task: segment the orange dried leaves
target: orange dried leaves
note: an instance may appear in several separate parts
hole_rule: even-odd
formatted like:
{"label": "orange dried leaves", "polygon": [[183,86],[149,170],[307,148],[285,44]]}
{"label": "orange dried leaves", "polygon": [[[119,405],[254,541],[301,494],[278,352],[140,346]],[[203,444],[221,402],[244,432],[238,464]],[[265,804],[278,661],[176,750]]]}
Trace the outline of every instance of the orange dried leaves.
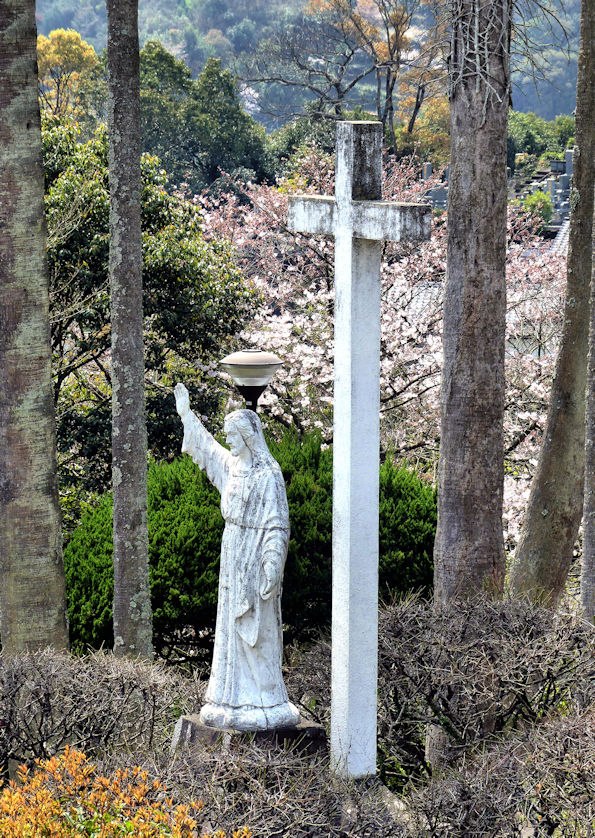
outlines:
{"label": "orange dried leaves", "polygon": [[[165,788],[158,780],[149,781],[147,772],[137,767],[116,771],[109,778],[99,775],[96,767],[80,752],[67,747],[62,755],[43,761],[36,761],[37,767],[32,773],[24,765],[19,771],[19,778],[0,789],[0,834],[5,838],[68,838],[82,834],[94,838],[119,838],[126,835],[135,838],[193,838],[199,834],[194,816],[202,807],[201,803],[192,802],[188,805],[174,805],[172,798],[167,796]],[[250,832],[246,828],[234,834],[234,838],[249,838]]]}

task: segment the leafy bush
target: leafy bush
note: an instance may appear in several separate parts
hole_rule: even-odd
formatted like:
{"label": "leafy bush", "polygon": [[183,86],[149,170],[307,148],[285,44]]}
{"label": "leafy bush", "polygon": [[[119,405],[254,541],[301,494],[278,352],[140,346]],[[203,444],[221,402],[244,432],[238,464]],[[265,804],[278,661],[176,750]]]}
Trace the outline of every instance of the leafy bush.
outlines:
{"label": "leafy bush", "polygon": [[[208,660],[216,613],[220,545],[223,528],[219,494],[188,457],[174,463],[152,465],[149,471],[149,552],[154,620],[154,642],[161,656],[175,659],[182,647],[191,647]],[[280,464],[285,477],[290,512],[291,536],[286,567],[282,608],[288,641],[306,638],[329,623],[331,603],[332,450],[323,449],[319,437],[309,436],[300,441],[296,435],[288,434],[270,448]],[[429,591],[432,583],[432,550],[436,521],[435,490],[405,468],[397,468],[389,458],[380,467],[380,587],[382,597],[411,590]],[[98,507],[87,515],[74,533],[64,553],[69,614],[73,649],[113,645],[111,614],[113,590],[112,569],[111,496],[104,496]]]}
{"label": "leafy bush", "polygon": [[532,215],[540,217],[544,225],[548,224],[552,217],[554,210],[552,199],[548,194],[540,190],[528,196],[523,202],[523,208]]}
{"label": "leafy bush", "polygon": [[[19,783],[12,781],[0,791],[0,827],[4,838],[42,837],[67,838],[83,834],[97,838],[115,838],[132,834],[137,838],[190,838],[195,835],[197,823],[194,817],[203,806],[193,801],[186,805],[174,805],[164,786],[156,780],[149,784],[147,772],[138,767],[117,770],[111,777],[103,777],[83,753],[67,747],[62,755],[38,762],[36,769],[30,773],[25,765],[19,771]],[[245,828],[234,833],[234,838],[249,838],[251,833]],[[203,838],[214,837],[203,832]],[[220,832],[218,838],[226,838]]]}
{"label": "leafy bush", "polygon": [[[197,634],[204,630],[207,637],[186,637],[187,642],[197,641],[196,645],[208,648],[216,613],[220,545],[223,529],[219,494],[188,457],[170,464],[151,464],[148,477],[149,530],[149,549],[155,645],[162,656],[169,658],[188,626]],[[113,583],[112,494],[103,497],[98,506],[83,518],[64,551],[64,556],[71,643],[74,650],[113,646],[112,615]]]}
{"label": "leafy bush", "polygon": [[547,150],[557,150],[561,138],[557,133],[553,123],[545,120],[533,113],[524,113],[511,111],[509,115],[508,134],[512,139],[517,153],[526,153],[538,156]]}

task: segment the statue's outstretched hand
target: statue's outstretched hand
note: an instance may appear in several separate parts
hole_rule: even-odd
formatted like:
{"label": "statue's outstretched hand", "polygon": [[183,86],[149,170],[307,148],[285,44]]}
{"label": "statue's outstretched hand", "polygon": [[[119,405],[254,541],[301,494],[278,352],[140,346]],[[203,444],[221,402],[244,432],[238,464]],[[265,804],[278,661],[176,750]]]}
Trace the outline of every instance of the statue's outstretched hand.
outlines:
{"label": "statue's outstretched hand", "polygon": [[182,420],[190,410],[190,397],[187,389],[182,383],[177,383],[174,389],[174,393],[176,401],[176,409]]}
{"label": "statue's outstretched hand", "polygon": [[280,581],[280,565],[278,561],[265,558],[262,567],[260,590],[260,595],[263,600],[268,599],[274,593],[278,586]]}

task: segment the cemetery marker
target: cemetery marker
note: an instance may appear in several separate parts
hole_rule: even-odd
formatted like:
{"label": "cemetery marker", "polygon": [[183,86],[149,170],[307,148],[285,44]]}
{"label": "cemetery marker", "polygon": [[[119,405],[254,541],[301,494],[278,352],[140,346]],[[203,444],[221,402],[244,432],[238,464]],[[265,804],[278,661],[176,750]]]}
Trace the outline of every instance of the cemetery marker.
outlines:
{"label": "cemetery marker", "polygon": [[333,479],[332,688],[331,711],[331,759],[336,772],[356,779],[376,773],[378,611],[379,413],[380,311],[380,266],[383,240],[426,240],[430,238],[431,209],[429,205],[381,202],[382,154],[382,124],[377,122],[341,122],[337,123],[335,197],[294,196],[289,199],[288,227],[293,231],[335,237],[335,307]]}

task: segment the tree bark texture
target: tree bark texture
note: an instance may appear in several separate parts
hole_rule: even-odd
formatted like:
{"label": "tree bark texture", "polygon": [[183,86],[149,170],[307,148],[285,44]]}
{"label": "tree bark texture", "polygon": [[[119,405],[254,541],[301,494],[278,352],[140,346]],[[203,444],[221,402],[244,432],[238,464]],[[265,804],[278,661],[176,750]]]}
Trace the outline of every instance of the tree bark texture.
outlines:
{"label": "tree bark texture", "polygon": [[[592,261],[590,331],[586,416],[586,446],[584,510],[583,522],[584,532],[581,578],[581,603],[585,618],[595,625],[595,260]],[[594,216],[593,234],[595,238],[595,218]]]}
{"label": "tree bark texture", "polygon": [[56,475],[55,419],[52,393],[48,285],[40,118],[37,91],[35,0],[0,0],[0,590],[1,636],[4,652],[17,652],[45,647],[68,648],[68,635],[61,536],[61,524]]}
{"label": "tree bark texture", "polygon": [[138,0],[107,0],[109,85],[108,104],[110,205],[110,247],[109,260],[111,295],[112,359],[112,476],[114,499],[113,541],[114,545],[114,652],[119,655],[152,657],[152,622],[148,562],[147,505],[147,452],[144,377],[141,211],[141,148],[138,22]]}
{"label": "tree bark texture", "polygon": [[583,2],[581,18],[581,50],[579,54],[575,143],[574,147],[566,295],[563,330],[550,397],[546,427],[511,576],[511,586],[516,595],[525,595],[555,607],[563,594],[583,511],[585,448],[585,397],[587,369],[592,248],[593,190],[594,186],[593,131],[594,108],[592,50],[593,28],[593,3]]}
{"label": "tree bark texture", "polygon": [[[595,624],[595,261],[593,257],[593,239],[595,235],[595,217],[593,213],[593,173],[595,169],[595,143],[593,133],[593,116],[595,112],[595,5],[587,0],[583,0],[581,7],[581,23],[578,65],[576,121],[577,125],[577,142],[591,172],[591,214],[592,218],[590,250],[591,260],[591,285],[590,326],[586,418],[586,446],[584,514],[583,520],[584,536],[581,581],[581,600],[585,617]],[[581,209],[585,212],[583,234],[587,231],[588,200]],[[586,247],[584,270],[588,269]]]}
{"label": "tree bark texture", "polygon": [[441,399],[441,438],[438,499],[438,522],[434,554],[435,603],[444,604],[452,598],[486,590],[496,595],[502,592],[505,562],[502,524],[504,372],[506,287],[505,282],[507,195],[506,162],[507,115],[509,104],[509,38],[511,9],[509,0],[491,0],[480,5],[472,0],[451,0],[449,7],[452,38],[449,68],[451,145],[448,210],[447,274],[444,305],[443,372]]}

